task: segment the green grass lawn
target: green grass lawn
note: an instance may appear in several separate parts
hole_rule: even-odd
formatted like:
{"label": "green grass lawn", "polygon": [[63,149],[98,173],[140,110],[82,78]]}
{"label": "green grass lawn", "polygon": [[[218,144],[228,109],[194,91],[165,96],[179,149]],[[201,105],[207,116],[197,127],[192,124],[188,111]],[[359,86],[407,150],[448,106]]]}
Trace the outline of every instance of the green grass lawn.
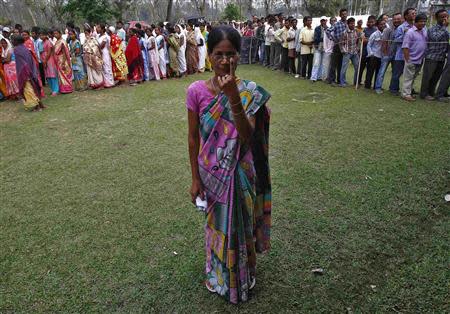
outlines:
{"label": "green grass lawn", "polygon": [[[409,103],[387,94],[379,96],[370,91],[336,88],[320,83],[313,84],[256,66],[240,66],[238,76],[256,81],[272,93],[271,149],[270,154],[273,184],[273,228],[271,253],[258,259],[257,285],[249,302],[238,306],[230,305],[204,288],[203,218],[189,202],[190,172],[187,149],[187,120],[184,102],[186,88],[193,80],[208,78],[208,73],[179,80],[147,83],[133,88],[126,86],[107,90],[82,92],[45,99],[48,109],[41,113],[27,113],[19,103],[5,102],[0,104],[1,191],[0,208],[0,312],[246,312],[250,313],[371,312],[448,312],[450,279],[450,208],[443,195],[450,190],[450,105],[420,101]],[[323,275],[314,275],[311,270],[319,267],[324,269]]]}

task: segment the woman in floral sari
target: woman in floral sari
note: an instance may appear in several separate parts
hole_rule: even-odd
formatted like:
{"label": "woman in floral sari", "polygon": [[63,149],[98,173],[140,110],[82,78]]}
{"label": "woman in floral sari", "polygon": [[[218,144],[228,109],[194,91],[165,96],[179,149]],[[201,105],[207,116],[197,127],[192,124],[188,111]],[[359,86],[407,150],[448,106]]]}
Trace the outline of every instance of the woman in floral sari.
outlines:
{"label": "woman in floral sari", "polygon": [[15,34],[12,39],[14,46],[14,52],[16,60],[17,81],[18,81],[19,92],[23,98],[25,110],[34,111],[40,111],[47,107],[41,102],[42,88],[39,82],[39,71],[36,67],[31,52],[24,45],[24,37]]}
{"label": "woman in floral sari", "polygon": [[220,26],[213,29],[209,35],[208,53],[216,76],[206,81],[197,81],[188,88],[187,97],[189,132],[189,151],[192,174],[192,184],[190,192],[193,204],[199,198],[207,201],[205,233],[206,269],[206,287],[210,292],[217,293],[233,304],[248,300],[249,291],[256,285],[256,253],[268,252],[270,245],[271,203],[271,188],[268,159],[268,138],[270,113],[266,105],[270,96],[265,90],[254,82],[239,79],[234,76],[239,57],[241,37],[234,28],[227,26]]}
{"label": "woman in floral sari", "polygon": [[84,27],[85,36],[86,40],[83,46],[83,57],[88,77],[88,84],[90,88],[95,89],[100,88],[104,86],[103,69],[103,61],[98,42],[94,35],[92,34],[92,30],[89,24],[85,24]]}
{"label": "woman in floral sari", "polygon": [[178,38],[176,34],[174,26],[170,26],[169,29],[168,43],[169,47],[169,65],[173,76],[178,77],[180,77],[180,72],[178,60],[177,56],[180,49],[179,39]]}
{"label": "woman in floral sari", "polygon": [[54,35],[57,40],[55,44],[55,55],[58,74],[59,82],[59,87],[60,93],[73,93],[73,85],[72,80],[73,74],[72,70],[70,54],[69,49],[65,41],[62,37],[62,33],[58,30],[54,30]]}
{"label": "woman in floral sari", "polygon": [[112,25],[108,29],[108,34],[111,39],[110,46],[110,50],[112,62],[112,68],[113,72],[114,80],[120,83],[125,81],[128,73],[128,69],[126,59],[123,48],[122,41],[119,36],[115,34],[115,29]]}
{"label": "woman in floral sari", "polygon": [[128,78],[130,82],[130,85],[135,85],[143,80],[144,65],[139,43],[138,32],[136,29],[129,29],[130,36],[127,47],[125,53],[127,61],[128,71]]}
{"label": "woman in floral sari", "polygon": [[3,37],[0,41],[2,47],[1,60],[3,64],[4,76],[6,88],[6,92],[3,96],[8,96],[9,99],[17,99],[19,94],[18,81],[17,83],[16,65],[14,51],[11,44],[9,40]]}
{"label": "woman in floral sari", "polygon": [[186,49],[186,55],[187,73],[189,74],[193,74],[198,72],[199,56],[198,48],[194,30],[193,31],[192,25],[188,24],[186,28],[187,32],[186,39],[187,44]]}
{"label": "woman in floral sari", "polygon": [[70,40],[69,43],[69,47],[72,65],[73,75],[73,83],[75,90],[79,91],[86,90],[87,86],[86,74],[85,74],[82,56],[82,47],[80,42],[77,38],[75,31],[69,29],[69,36]]}
{"label": "woman in floral sari", "polygon": [[45,77],[50,88],[52,93],[50,94],[55,97],[59,92],[58,74],[57,71],[56,60],[54,54],[54,45],[48,37],[48,33],[43,29],[40,33],[41,40],[43,41],[43,47],[44,49],[41,55],[41,59],[43,63],[44,69]]}

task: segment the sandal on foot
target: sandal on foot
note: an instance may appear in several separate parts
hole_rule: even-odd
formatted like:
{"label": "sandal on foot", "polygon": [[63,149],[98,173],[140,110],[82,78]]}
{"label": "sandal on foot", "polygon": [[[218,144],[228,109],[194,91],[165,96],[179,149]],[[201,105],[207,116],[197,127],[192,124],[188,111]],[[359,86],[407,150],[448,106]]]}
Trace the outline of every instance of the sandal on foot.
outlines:
{"label": "sandal on foot", "polygon": [[215,289],[213,289],[210,285],[208,281],[205,281],[205,285],[208,291],[212,293],[216,293]]}
{"label": "sandal on foot", "polygon": [[249,290],[251,290],[255,287],[256,283],[256,279],[257,278],[253,277],[250,285]]}

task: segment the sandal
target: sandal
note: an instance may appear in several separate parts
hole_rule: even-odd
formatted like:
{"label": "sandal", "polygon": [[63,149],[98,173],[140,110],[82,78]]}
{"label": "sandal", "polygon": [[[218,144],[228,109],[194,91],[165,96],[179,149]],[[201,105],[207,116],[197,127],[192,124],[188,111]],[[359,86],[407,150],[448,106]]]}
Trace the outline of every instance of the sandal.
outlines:
{"label": "sandal", "polygon": [[212,293],[216,293],[215,289],[214,289],[210,286],[208,281],[205,281],[205,285],[208,291]]}
{"label": "sandal", "polygon": [[250,285],[249,290],[251,290],[255,287],[256,283],[256,278],[254,277],[253,276],[252,281]]}

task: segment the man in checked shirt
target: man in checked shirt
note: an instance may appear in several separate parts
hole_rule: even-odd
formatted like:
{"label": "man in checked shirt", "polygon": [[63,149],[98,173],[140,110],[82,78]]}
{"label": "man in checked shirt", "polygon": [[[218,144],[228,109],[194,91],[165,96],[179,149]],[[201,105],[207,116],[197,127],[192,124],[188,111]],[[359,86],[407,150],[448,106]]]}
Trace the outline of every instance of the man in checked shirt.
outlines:
{"label": "man in checked shirt", "polygon": [[347,24],[346,22],[348,14],[347,13],[347,9],[340,9],[339,14],[341,20],[336,23],[325,31],[328,38],[335,42],[331,59],[331,63],[329,76],[327,81],[331,84],[335,84],[335,78],[338,84],[342,84],[344,82],[340,82],[340,76],[342,65],[342,60],[343,56],[339,44],[345,31],[347,30]]}
{"label": "man in checked shirt", "polygon": [[423,68],[423,73],[420,94],[420,98],[431,101],[434,100],[436,86],[441,76],[444,67],[449,38],[449,33],[447,29],[449,16],[445,8],[437,11],[435,15],[437,22],[438,23],[428,30],[428,45]]}

